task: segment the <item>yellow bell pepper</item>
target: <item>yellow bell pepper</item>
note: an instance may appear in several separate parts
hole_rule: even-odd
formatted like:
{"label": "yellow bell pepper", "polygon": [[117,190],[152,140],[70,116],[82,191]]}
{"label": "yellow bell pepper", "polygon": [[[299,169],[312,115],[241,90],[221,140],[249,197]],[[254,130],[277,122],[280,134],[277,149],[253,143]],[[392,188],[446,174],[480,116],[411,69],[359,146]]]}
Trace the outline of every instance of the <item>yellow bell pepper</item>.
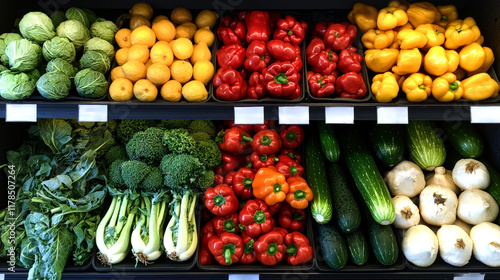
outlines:
{"label": "yellow bell pepper", "polygon": [[457,70],[459,63],[459,56],[457,52],[453,50],[446,51],[443,47],[439,46],[435,46],[430,49],[424,57],[424,68],[426,72],[432,75],[436,76],[440,76],[448,72],[453,72]]}
{"label": "yellow bell pepper", "polygon": [[377,28],[377,21],[378,11],[375,7],[368,5],[360,3],[355,3],[352,9],[348,15],[348,19],[352,24],[356,24],[360,29],[364,33],[371,29]]}
{"label": "yellow bell pepper", "polygon": [[462,46],[468,45],[476,41],[481,37],[481,33],[475,21],[471,16],[463,20],[456,20],[449,23],[447,28],[445,32],[446,41],[444,46],[448,49],[456,49]]}
{"label": "yellow bell pepper", "polygon": [[445,41],[445,29],[435,24],[422,24],[415,29],[415,31],[419,32],[425,35],[427,39],[427,44],[423,48],[428,49],[435,46],[439,46],[443,44]]}
{"label": "yellow bell pepper", "polygon": [[478,40],[474,41],[477,43],[481,45],[484,43],[484,37],[485,36],[481,35]]}
{"label": "yellow bell pepper", "polygon": [[396,74],[403,75],[415,73],[419,71],[422,61],[422,56],[420,51],[416,48],[409,50],[401,50],[397,58],[397,66],[392,67],[392,71]]}
{"label": "yellow bell pepper", "polygon": [[365,33],[361,38],[361,40],[366,48],[369,49],[383,49],[388,48],[392,46],[395,40],[395,31],[391,30],[384,31],[376,29],[371,29]]}
{"label": "yellow bell pepper", "polygon": [[384,103],[391,102],[398,95],[399,91],[399,87],[398,83],[394,74],[390,72],[384,72],[386,73],[376,75],[372,81],[371,89],[376,98],[378,102]]}
{"label": "yellow bell pepper", "polygon": [[465,70],[459,67],[456,71],[453,72],[453,73],[457,78],[457,80],[463,80],[465,77],[467,73]]}
{"label": "yellow bell pepper", "polygon": [[472,72],[477,70],[483,65],[485,61],[486,55],[484,48],[479,44],[474,42],[462,48],[459,53],[460,67],[469,72]]}
{"label": "yellow bell pepper", "polygon": [[489,98],[494,98],[498,96],[498,92],[500,88],[497,82],[493,79],[486,73],[479,73],[468,78],[462,81],[462,84],[464,89],[464,93],[462,97],[466,99],[476,101],[483,100]]}
{"label": "yellow bell pepper", "polygon": [[449,102],[455,100],[457,100],[461,98],[464,92],[463,86],[462,86],[461,82],[457,80],[456,76],[452,73],[447,73],[437,78],[433,81],[432,86],[431,92],[434,98],[440,102]]}
{"label": "yellow bell pepper", "polygon": [[407,1],[403,0],[399,1],[398,0],[394,0],[389,3],[388,7],[391,7],[403,10],[406,12],[408,10],[409,4]]}
{"label": "yellow bell pepper", "polygon": [[455,5],[439,5],[438,4],[437,9],[440,15],[440,18],[434,23],[444,28],[445,27],[451,22],[457,19],[458,19],[458,13]]}
{"label": "yellow bell pepper", "polygon": [[470,77],[471,76],[480,73],[487,72],[489,69],[493,64],[495,57],[494,59],[494,55],[492,51],[489,47],[483,47],[483,49],[485,53],[485,58],[483,63],[480,68],[474,71],[468,73]]}
{"label": "yellow bell pepper", "polygon": [[413,30],[405,29],[407,30],[400,31],[397,35],[398,40],[400,44],[400,49],[405,50],[416,48],[423,48],[427,43],[427,37],[423,34],[414,30]]}
{"label": "yellow bell pepper", "polygon": [[410,5],[407,11],[408,18],[410,23],[415,27],[417,27],[422,24],[433,23],[440,18],[439,12],[436,7],[432,4],[428,2],[419,2]]}
{"label": "yellow bell pepper", "polygon": [[391,67],[395,65],[397,60],[398,60],[399,50],[395,49],[388,49],[378,50],[374,49],[365,51],[365,61],[367,68],[377,73],[382,73],[387,71],[391,69]]}
{"label": "yellow bell pepper", "polygon": [[419,73],[415,73],[411,75],[404,81],[402,89],[406,94],[407,100],[411,102],[421,102],[426,100],[431,93],[432,84],[432,80],[430,76]]}
{"label": "yellow bell pepper", "polygon": [[408,18],[406,12],[403,10],[392,7],[388,7],[388,8],[381,9],[378,14],[377,21],[377,27],[381,30],[391,30],[398,26],[402,26],[408,23]]}
{"label": "yellow bell pepper", "polygon": [[414,30],[414,28],[411,23],[408,22],[408,23],[402,26],[397,27],[393,30],[398,33],[402,31],[407,29],[412,30]]}

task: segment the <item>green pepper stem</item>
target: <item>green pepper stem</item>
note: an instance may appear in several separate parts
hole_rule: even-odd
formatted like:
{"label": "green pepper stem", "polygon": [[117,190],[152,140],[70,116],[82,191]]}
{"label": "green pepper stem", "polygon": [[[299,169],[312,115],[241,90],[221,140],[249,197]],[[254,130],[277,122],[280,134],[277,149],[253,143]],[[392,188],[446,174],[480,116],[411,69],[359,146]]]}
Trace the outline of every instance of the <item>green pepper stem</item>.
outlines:
{"label": "green pepper stem", "polygon": [[259,159],[264,162],[266,161],[268,157],[266,156],[268,155],[263,154],[259,156]]}
{"label": "green pepper stem", "polygon": [[242,137],[242,144],[245,144],[247,142],[251,142],[253,139],[250,137],[244,134]]}
{"label": "green pepper stem", "polygon": [[268,255],[273,256],[278,252],[278,247],[277,243],[271,243],[270,245],[269,243],[268,251],[267,249]]}
{"label": "green pepper stem", "polygon": [[215,205],[220,207],[221,206],[225,203],[225,199],[223,195],[218,194],[214,197],[213,201]]}
{"label": "green pepper stem", "polygon": [[459,83],[456,81],[455,81],[449,84],[449,90],[454,93],[458,90],[459,86]]}
{"label": "green pepper stem", "polygon": [[269,146],[272,142],[272,141],[271,137],[270,137],[266,135],[264,136],[262,136],[261,139],[261,144],[265,146]]}
{"label": "green pepper stem", "polygon": [[260,224],[264,223],[266,221],[266,217],[263,211],[259,210],[257,211],[256,211],[254,215],[254,219],[255,223]]}
{"label": "green pepper stem", "polygon": [[236,230],[236,228],[233,220],[231,219],[229,219],[225,221],[224,220],[223,227],[226,231],[227,232],[234,233]]}
{"label": "green pepper stem", "polygon": [[338,32],[334,32],[333,35],[336,37],[340,37],[340,34]]}
{"label": "green pepper stem", "polygon": [[260,60],[264,61],[265,60],[265,56],[263,54],[261,57],[260,55]]}
{"label": "green pepper stem", "polygon": [[236,247],[234,244],[228,244],[223,247],[223,255],[225,259],[225,263],[228,265],[231,265],[233,261],[232,260],[231,256],[235,253]]}
{"label": "green pepper stem", "polygon": [[419,87],[418,85],[419,89],[425,89],[425,85],[419,85]]}
{"label": "green pepper stem", "polygon": [[295,132],[291,131],[289,131],[288,133],[287,131],[286,137],[289,141],[293,141],[297,139],[297,134]]}
{"label": "green pepper stem", "polygon": [[303,200],[305,199],[307,194],[306,193],[306,192],[302,190],[298,190],[294,192],[294,199],[297,200]]}
{"label": "green pepper stem", "polygon": [[242,232],[246,230],[247,229],[246,226],[242,225],[243,224],[238,224],[238,226]]}
{"label": "green pepper stem", "polygon": [[250,254],[255,251],[253,249],[254,239],[251,239],[249,242],[244,245],[244,253],[246,254]]}
{"label": "green pepper stem", "polygon": [[245,187],[249,189],[252,189],[252,185],[253,181],[251,178],[247,177],[242,181],[242,182]]}
{"label": "green pepper stem", "polygon": [[298,170],[297,170],[296,166],[292,165],[291,167],[290,165],[290,173],[292,176],[297,174]]}
{"label": "green pepper stem", "polygon": [[282,188],[281,184],[277,183],[274,185],[274,193],[277,193],[281,191],[282,189]]}
{"label": "green pepper stem", "polygon": [[449,18],[445,15],[442,15],[441,17],[441,21],[447,21],[448,19]]}
{"label": "green pepper stem", "polygon": [[281,73],[277,74],[274,78],[275,83],[278,84],[282,84],[287,85],[288,83],[289,82],[285,73]]}
{"label": "green pepper stem", "polygon": [[302,221],[304,218],[305,217],[301,214],[297,212],[294,212],[292,215],[292,219],[296,221]]}
{"label": "green pepper stem", "polygon": [[293,35],[293,30],[291,29],[289,29],[287,33],[288,36]]}
{"label": "green pepper stem", "polygon": [[294,245],[296,244],[293,244],[293,243],[289,245],[286,250],[287,255],[291,256],[295,256],[298,250],[298,246]]}

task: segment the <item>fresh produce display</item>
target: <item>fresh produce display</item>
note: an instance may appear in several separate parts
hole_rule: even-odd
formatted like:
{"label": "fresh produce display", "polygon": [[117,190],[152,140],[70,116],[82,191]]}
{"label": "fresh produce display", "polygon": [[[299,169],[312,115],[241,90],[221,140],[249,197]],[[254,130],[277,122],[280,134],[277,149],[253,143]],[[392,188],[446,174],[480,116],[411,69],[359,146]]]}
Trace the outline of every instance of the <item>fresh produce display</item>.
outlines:
{"label": "fresh produce display", "polygon": [[208,97],[207,84],[211,81],[214,74],[214,67],[211,61],[212,57],[211,48],[214,42],[215,36],[211,29],[215,26],[218,16],[216,12],[209,10],[202,10],[194,19],[190,11],[184,8],[175,8],[170,15],[170,19],[164,15],[158,15],[151,21],[154,11],[149,4],[142,2],[135,4],[130,10],[128,14],[122,16],[121,20],[127,19],[129,23],[128,27],[123,26],[115,35],[116,42],[120,48],[116,53],[117,66],[111,72],[112,83],[109,88],[111,99],[115,101],[126,101],[134,98],[140,101],[149,102],[156,101],[159,94],[163,100],[176,103],[182,99],[191,102],[198,102],[205,101]]}
{"label": "fresh produce display", "polygon": [[350,22],[357,25],[363,33],[361,39],[366,49],[365,54],[366,66],[377,74],[373,77],[371,88],[377,102],[389,102],[398,97],[400,91],[404,92],[407,100],[411,102],[423,102],[431,95],[439,102],[448,102],[464,99],[476,101],[498,97],[499,83],[488,72],[494,61],[494,54],[489,47],[483,46],[484,38],[474,19],[470,16],[460,20],[455,5],[434,5],[428,2],[411,3],[395,0],[390,2],[387,7],[380,9],[361,3],[356,3],[348,16]]}
{"label": "fresh produce display", "polygon": [[215,97],[222,101],[235,101],[249,99],[278,99],[295,100],[301,97],[301,73],[303,65],[300,45],[304,38],[308,25],[304,21],[298,20],[293,15],[286,15],[282,18],[278,12],[256,11],[238,12],[234,18],[228,15],[222,18],[217,29],[217,35],[221,45],[217,51],[216,55],[219,68],[213,79],[213,83],[215,90]]}

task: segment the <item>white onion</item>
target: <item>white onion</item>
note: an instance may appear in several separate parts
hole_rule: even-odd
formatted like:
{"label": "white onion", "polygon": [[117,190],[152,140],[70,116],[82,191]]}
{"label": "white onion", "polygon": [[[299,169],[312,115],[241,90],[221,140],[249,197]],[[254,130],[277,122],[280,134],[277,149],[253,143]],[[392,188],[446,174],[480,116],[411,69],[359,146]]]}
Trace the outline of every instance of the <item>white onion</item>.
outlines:
{"label": "white onion", "polygon": [[480,189],[485,189],[489,186],[490,180],[489,172],[484,164],[474,159],[461,159],[456,163],[452,173],[453,180],[458,187],[463,190]]}
{"label": "white onion", "polygon": [[416,196],[424,189],[425,185],[425,178],[423,173],[419,166],[409,161],[402,161],[391,170],[387,174],[384,180],[387,184],[390,191],[393,196],[402,195],[412,198]]}
{"label": "white onion", "polygon": [[484,191],[477,189],[472,190],[467,190],[463,192],[459,197],[458,202],[457,214],[460,219],[469,224],[476,225],[482,222],[493,222],[496,218],[499,212],[499,208],[496,202],[492,196],[488,193]]}
{"label": "white onion", "polygon": [[451,265],[460,267],[466,265],[469,261],[472,255],[473,243],[471,239],[467,233],[460,227],[455,225],[444,225],[437,231],[437,236],[439,244],[439,252],[442,259],[447,263]]}
{"label": "white onion", "polygon": [[408,229],[404,235],[402,245],[402,249],[404,254],[408,261],[419,267],[427,267],[433,264],[436,259],[439,250],[438,241],[436,234],[430,229],[424,225],[418,225],[412,227]]}
{"label": "white onion", "polygon": [[418,207],[413,203],[411,199],[405,196],[400,195],[392,198],[392,202],[394,206],[396,214],[396,217],[394,223],[394,227],[402,229],[406,229],[419,224],[420,220],[420,216]]}
{"label": "white onion", "polygon": [[456,220],[456,212],[458,200],[456,194],[450,189],[440,185],[431,185],[424,188],[419,197],[419,207],[421,216],[428,224],[440,226],[440,225],[451,224]]}
{"label": "white onion", "polygon": [[500,267],[500,226],[489,222],[484,222],[475,226],[471,229],[470,236],[473,242],[474,246],[473,250],[473,254],[476,259],[489,266],[496,267]]}

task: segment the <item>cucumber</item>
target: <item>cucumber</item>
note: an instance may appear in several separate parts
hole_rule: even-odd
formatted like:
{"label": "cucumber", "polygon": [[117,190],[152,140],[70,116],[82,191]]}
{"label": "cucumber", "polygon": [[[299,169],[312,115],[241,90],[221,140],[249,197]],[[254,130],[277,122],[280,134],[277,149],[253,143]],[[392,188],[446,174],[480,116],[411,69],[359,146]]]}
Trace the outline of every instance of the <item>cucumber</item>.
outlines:
{"label": "cucumber", "polygon": [[362,265],[368,261],[369,255],[369,249],[368,240],[367,240],[363,230],[359,227],[356,231],[346,234],[347,246],[348,246],[350,259],[357,265]]}
{"label": "cucumber", "polygon": [[421,168],[430,171],[434,170],[436,167],[440,166],[444,163],[446,156],[446,150],[443,142],[434,123],[427,121],[409,121],[409,123],[406,127],[406,142],[412,158],[415,163]]}
{"label": "cucumber", "polygon": [[311,213],[316,222],[322,224],[326,224],[331,220],[333,208],[332,203],[330,189],[328,185],[325,168],[325,160],[320,147],[317,131],[312,132],[306,140],[305,152],[304,155],[306,170],[305,178],[313,192],[314,198],[311,204]]}
{"label": "cucumber", "polygon": [[318,224],[319,239],[319,243],[321,248],[321,252],[324,259],[328,266],[335,269],[340,269],[345,266],[348,260],[348,249],[343,237],[340,232],[331,222],[327,224]]}
{"label": "cucumber", "polygon": [[372,145],[372,148],[375,154],[385,166],[390,167],[394,166],[403,160],[404,150],[404,137],[399,126],[395,125],[372,125],[370,131],[370,141]]}
{"label": "cucumber", "polygon": [[484,144],[483,139],[480,133],[476,127],[469,123],[463,122],[458,123],[452,122],[442,122],[441,126],[444,130],[448,138],[447,139],[452,146],[465,158],[476,158],[481,156],[483,152],[484,148]]}
{"label": "cucumber", "polygon": [[369,238],[373,253],[378,261],[382,264],[388,266],[393,265],[397,261],[399,254],[398,244],[393,230],[391,225],[381,225],[374,220],[368,212],[366,208],[362,208],[366,218],[368,231],[369,233]]}
{"label": "cucumber", "polygon": [[325,124],[324,122],[318,121],[317,124],[321,146],[324,156],[331,162],[337,162],[340,157],[340,151],[338,142],[332,125]]}
{"label": "cucumber", "polygon": [[395,213],[390,194],[386,185],[378,169],[372,156],[358,134],[355,128],[348,126],[342,131],[341,138],[341,142],[346,163],[353,179],[366,204],[371,214],[376,221],[383,225],[391,224],[395,219]]}
{"label": "cucumber", "polygon": [[332,201],[335,211],[336,220],[340,229],[344,232],[352,232],[357,229],[361,222],[361,214],[359,208],[351,191],[345,171],[339,163],[329,164],[328,171],[329,182],[331,189],[332,197]]}
{"label": "cucumber", "polygon": [[[486,190],[485,191],[487,192],[494,198],[498,205],[500,205],[500,174],[497,170],[490,162],[483,158],[480,161],[487,167],[490,177],[490,184]],[[497,225],[500,220],[500,216],[499,216],[496,221]]]}

